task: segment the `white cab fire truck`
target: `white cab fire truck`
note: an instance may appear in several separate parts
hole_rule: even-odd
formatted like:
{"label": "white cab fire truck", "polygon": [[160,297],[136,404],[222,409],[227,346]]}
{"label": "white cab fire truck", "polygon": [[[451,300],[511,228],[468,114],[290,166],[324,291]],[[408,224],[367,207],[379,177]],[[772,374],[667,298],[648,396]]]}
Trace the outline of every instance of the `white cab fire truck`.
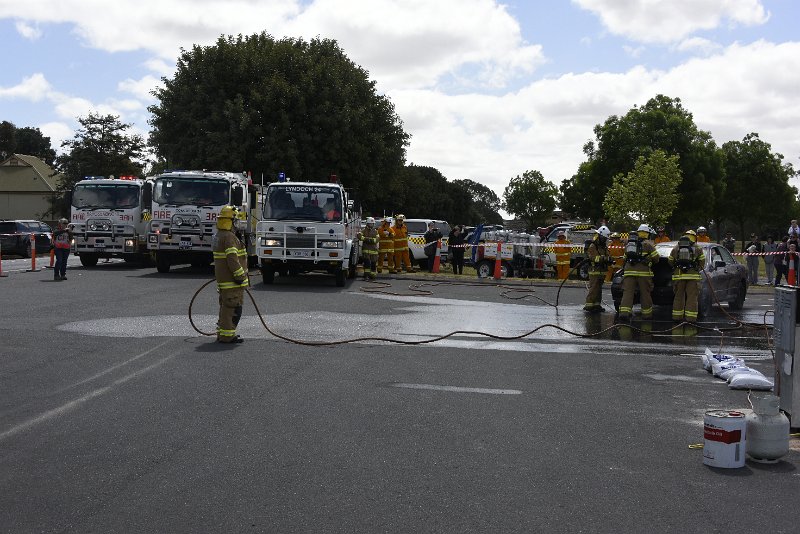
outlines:
{"label": "white cab fire truck", "polygon": [[145,236],[150,209],[152,181],[131,176],[107,177],[99,176],[88,176],[76,183],[71,194],[71,214],[70,221],[74,231],[73,252],[78,255],[82,265],[89,267],[97,265],[99,258],[119,257],[128,262],[150,263]]}
{"label": "white cab fire truck", "polygon": [[257,220],[258,191],[246,174],[217,171],[169,171],[153,177],[152,215],[147,234],[148,247],[154,258],[158,272],[167,273],[172,265],[187,263],[197,267],[213,263],[212,242],[216,229],[217,216],[223,206],[230,205],[238,210],[236,228],[246,246],[251,264],[256,261],[253,234]]}
{"label": "white cab fire truck", "polygon": [[267,185],[264,197],[261,220],[257,225],[257,252],[264,284],[271,284],[276,273],[282,276],[318,271],[334,274],[337,286],[343,287],[347,277],[354,277],[360,253],[360,247],[357,235],[361,228],[360,214],[353,211],[354,204],[334,174],[328,183],[295,182],[279,181]]}

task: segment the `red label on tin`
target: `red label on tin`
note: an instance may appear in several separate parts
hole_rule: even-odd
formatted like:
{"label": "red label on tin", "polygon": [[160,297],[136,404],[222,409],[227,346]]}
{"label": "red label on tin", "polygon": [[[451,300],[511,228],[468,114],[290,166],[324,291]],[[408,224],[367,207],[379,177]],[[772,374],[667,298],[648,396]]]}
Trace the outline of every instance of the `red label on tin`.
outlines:
{"label": "red label on tin", "polygon": [[706,440],[719,442],[727,444],[739,443],[741,440],[741,430],[728,431],[713,427],[704,426],[704,437]]}

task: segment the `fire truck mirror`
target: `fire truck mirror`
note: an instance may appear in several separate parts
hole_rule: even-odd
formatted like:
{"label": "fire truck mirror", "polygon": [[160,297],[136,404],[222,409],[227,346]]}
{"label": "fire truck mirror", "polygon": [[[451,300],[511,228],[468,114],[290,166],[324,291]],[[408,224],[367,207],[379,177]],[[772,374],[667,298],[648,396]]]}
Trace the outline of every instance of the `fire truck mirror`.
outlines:
{"label": "fire truck mirror", "polygon": [[250,195],[249,200],[249,205],[251,209],[251,210],[256,208],[257,202],[257,190],[255,186],[256,185],[251,185],[247,187]]}
{"label": "fire truck mirror", "polygon": [[232,188],[231,197],[231,205],[236,206],[241,206],[243,203],[244,192],[242,186],[238,185],[234,185]]}

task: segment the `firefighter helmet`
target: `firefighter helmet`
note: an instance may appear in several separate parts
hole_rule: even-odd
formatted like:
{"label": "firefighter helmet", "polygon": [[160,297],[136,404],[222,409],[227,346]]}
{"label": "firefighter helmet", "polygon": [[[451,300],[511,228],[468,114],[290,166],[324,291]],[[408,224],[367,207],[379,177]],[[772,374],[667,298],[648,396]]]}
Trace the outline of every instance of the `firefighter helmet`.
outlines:
{"label": "firefighter helmet", "polygon": [[401,222],[405,220],[405,215],[401,214],[398,214],[396,217],[397,220]]}
{"label": "firefighter helmet", "polygon": [[690,229],[685,232],[684,235],[688,236],[688,237],[692,243],[695,243],[697,239],[697,235],[695,231]]}
{"label": "firefighter helmet", "polygon": [[367,217],[366,220],[366,224],[369,228],[370,227],[374,226],[375,222],[375,219],[372,217]]}
{"label": "firefighter helmet", "polygon": [[611,233],[608,227],[604,225],[601,225],[596,231],[596,233],[600,236],[604,238],[606,238],[610,237]]}
{"label": "firefighter helmet", "polygon": [[703,226],[699,226],[697,229],[697,233],[706,233],[707,231],[707,229]]}
{"label": "firefighter helmet", "polygon": [[652,235],[656,233],[649,225],[643,223],[638,227],[637,232],[642,239],[645,239]]}
{"label": "firefighter helmet", "polygon": [[233,221],[236,217],[235,207],[229,206],[224,206],[220,211],[220,212],[217,216],[217,221],[216,225],[218,229],[223,230],[232,230],[233,226]]}

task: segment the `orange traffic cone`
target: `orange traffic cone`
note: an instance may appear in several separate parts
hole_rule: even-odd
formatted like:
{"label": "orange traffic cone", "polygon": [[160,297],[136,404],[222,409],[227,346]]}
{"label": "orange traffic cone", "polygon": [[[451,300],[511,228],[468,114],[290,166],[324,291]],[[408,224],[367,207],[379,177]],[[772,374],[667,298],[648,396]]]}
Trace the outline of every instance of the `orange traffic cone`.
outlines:
{"label": "orange traffic cone", "polygon": [[794,256],[789,259],[789,269],[787,279],[788,285],[793,286],[797,285],[796,284],[795,261],[795,257]]}
{"label": "orange traffic cone", "polygon": [[30,247],[31,245],[31,268],[26,272],[38,272],[41,270],[36,268],[36,251],[35,234],[31,234]]}
{"label": "orange traffic cone", "polygon": [[433,262],[432,273],[440,273],[440,255],[441,243],[441,239],[438,239],[436,245],[436,250]]}
{"label": "orange traffic cone", "polygon": [[502,253],[501,250],[502,245],[500,241],[498,241],[497,246],[496,254],[496,258],[494,272],[494,279],[500,280],[502,275],[501,268],[501,257]]}
{"label": "orange traffic cone", "polygon": [[51,247],[50,250],[50,262],[48,266],[45,267],[52,270],[54,267],[54,259],[55,257],[54,248]]}

